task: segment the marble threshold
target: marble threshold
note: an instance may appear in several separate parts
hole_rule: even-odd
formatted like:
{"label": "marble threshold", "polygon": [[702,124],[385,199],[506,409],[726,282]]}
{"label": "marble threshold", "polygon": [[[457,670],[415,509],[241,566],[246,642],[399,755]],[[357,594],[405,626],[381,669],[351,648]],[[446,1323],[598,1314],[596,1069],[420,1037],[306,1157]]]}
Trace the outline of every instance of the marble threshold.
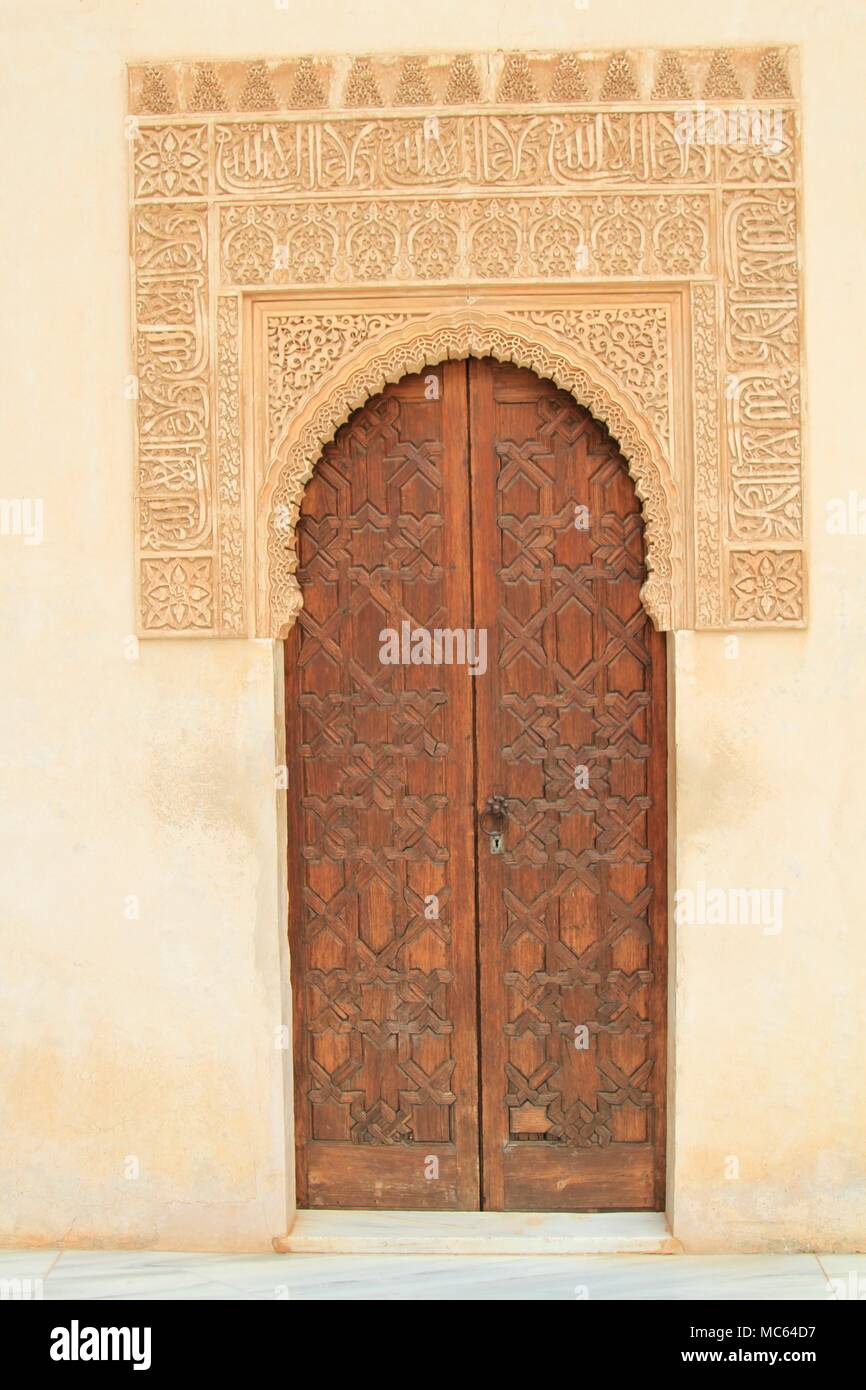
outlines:
{"label": "marble threshold", "polygon": [[663,1212],[590,1213],[431,1212],[419,1211],[299,1210],[289,1234],[273,1239],[274,1249],[280,1253],[309,1254],[460,1254],[473,1255],[680,1254],[683,1248],[671,1234]]}

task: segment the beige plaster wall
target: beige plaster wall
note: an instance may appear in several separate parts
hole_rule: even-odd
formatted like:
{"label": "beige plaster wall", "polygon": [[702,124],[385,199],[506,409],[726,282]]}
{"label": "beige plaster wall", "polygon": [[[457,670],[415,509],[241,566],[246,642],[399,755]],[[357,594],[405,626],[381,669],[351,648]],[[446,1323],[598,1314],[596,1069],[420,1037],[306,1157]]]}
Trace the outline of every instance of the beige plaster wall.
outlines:
{"label": "beige plaster wall", "polygon": [[866,116],[860,99],[866,12],[856,0],[744,0],[721,7],[671,0],[573,5],[570,0],[440,0],[425,9],[398,1],[291,0],[290,9],[235,0],[2,1],[5,217],[0,222],[3,297],[0,496],[44,498],[44,544],[0,536],[2,755],[0,913],[0,1243],[263,1249],[291,1220],[284,1051],[275,1045],[286,1008],[275,765],[273,645],[266,642],[144,642],[130,660],[134,613],[132,561],[132,404],[123,394],[129,359],[124,62],[128,59],[347,51],[803,42],[806,297],[811,525],[811,629],[802,633],[742,635],[734,657],[722,636],[685,634],[676,639],[677,881],[682,885],[784,888],[784,928],[681,926],[675,934],[672,1202],[674,1229],[689,1249],[866,1248],[866,936],[861,883],[866,795],[866,740],[861,736],[866,653],[866,537],[827,535],[824,502],[862,483],[863,280],[861,156]]}

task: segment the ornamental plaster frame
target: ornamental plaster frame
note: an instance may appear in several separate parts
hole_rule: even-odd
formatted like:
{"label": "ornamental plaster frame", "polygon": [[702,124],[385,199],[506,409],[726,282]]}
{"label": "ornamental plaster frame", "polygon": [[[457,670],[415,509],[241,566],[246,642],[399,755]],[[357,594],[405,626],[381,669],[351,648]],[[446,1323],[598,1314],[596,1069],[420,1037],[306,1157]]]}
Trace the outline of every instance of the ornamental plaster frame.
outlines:
{"label": "ornamental plaster frame", "polygon": [[798,103],[796,50],[696,50],[442,56],[131,65],[129,134],[137,402],[136,536],[139,634],[143,637],[285,637],[302,604],[296,578],[295,528],[304,488],[324,447],[352,411],[398,377],[455,357],[493,355],[553,380],[606,425],[625,456],[643,507],[648,575],[641,597],[657,627],[735,630],[806,625],[801,459]]}
{"label": "ornamental plaster frame", "polygon": [[[528,368],[572,394],[618,440],[643,506],[648,577],[640,596],[659,630],[692,625],[683,605],[690,590],[682,526],[682,490],[688,486],[689,437],[683,419],[670,420],[673,402],[689,399],[683,355],[685,306],[681,292],[670,289],[514,291],[505,285],[460,298],[448,292],[439,295],[371,294],[367,302],[356,295],[323,304],[303,298],[251,298],[250,334],[253,397],[266,405],[252,417],[257,506],[257,627],[285,637],[303,604],[296,578],[295,527],[305,488],[325,445],[356,408],[405,375],[431,370],[445,360],[489,356]],[[332,369],[321,372],[293,410],[282,410],[274,382],[281,379],[288,338],[290,355],[303,353],[292,333],[325,343],[335,329],[353,330],[356,346],[342,345]],[[644,352],[660,346],[663,362],[655,363],[662,390],[653,402],[662,430],[637,405],[628,381],[628,356],[612,342],[617,328],[643,329],[642,317],[652,316],[658,333],[644,336]],[[566,329],[578,333],[578,324],[589,325],[597,356],[579,348]],[[671,450],[680,460],[682,477],[674,478],[664,440],[671,434],[682,447]],[[280,335],[278,354],[272,349],[275,336]]]}

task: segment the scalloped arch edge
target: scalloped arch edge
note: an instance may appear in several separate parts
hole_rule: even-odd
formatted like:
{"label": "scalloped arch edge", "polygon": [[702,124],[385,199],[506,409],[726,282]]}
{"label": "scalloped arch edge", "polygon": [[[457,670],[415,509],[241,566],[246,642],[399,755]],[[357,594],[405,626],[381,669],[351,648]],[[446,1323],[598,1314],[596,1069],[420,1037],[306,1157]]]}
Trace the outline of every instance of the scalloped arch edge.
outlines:
{"label": "scalloped arch edge", "polygon": [[446,360],[488,356],[529,369],[568,392],[608,429],[624,456],[644,513],[647,576],[640,597],[657,630],[664,631],[689,625],[683,549],[683,520],[680,494],[656,432],[620,384],[561,335],[534,324],[531,332],[504,314],[465,311],[394,328],[372,343],[345,355],[321,382],[305,406],[293,417],[273,453],[260,498],[260,559],[257,589],[260,596],[258,634],[283,639],[291,629],[304,603],[296,576],[297,558],[295,530],[305,488],[325,447],[353,412],[391,383]]}

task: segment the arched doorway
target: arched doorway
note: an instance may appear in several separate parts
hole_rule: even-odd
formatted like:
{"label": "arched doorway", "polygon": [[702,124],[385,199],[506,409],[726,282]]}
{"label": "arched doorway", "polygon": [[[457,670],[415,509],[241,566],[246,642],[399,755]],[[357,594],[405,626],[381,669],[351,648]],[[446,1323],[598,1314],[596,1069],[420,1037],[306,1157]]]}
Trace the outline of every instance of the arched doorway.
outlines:
{"label": "arched doorway", "polygon": [[666,723],[664,638],[653,629],[638,596],[645,575],[641,513],[625,461],[604,427],[556,385],[514,365],[473,358],[446,362],[388,387],[353,416],[326,448],[304,498],[297,535],[303,609],[285,644],[289,809],[290,937],[295,1027],[295,1114],[299,1205],[320,1207],[527,1210],[661,1209],[664,1204],[666,897]]}

